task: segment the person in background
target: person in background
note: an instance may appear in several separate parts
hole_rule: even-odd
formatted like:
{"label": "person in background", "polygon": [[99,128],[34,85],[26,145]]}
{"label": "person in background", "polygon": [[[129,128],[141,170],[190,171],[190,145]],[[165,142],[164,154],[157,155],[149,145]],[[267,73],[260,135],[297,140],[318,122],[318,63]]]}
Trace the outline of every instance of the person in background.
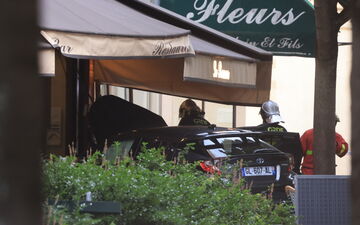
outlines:
{"label": "person in background", "polygon": [[284,127],[280,125],[280,121],[281,122],[285,123],[280,115],[279,107],[277,103],[273,101],[269,100],[265,102],[264,102],[261,107],[260,112],[259,112],[262,118],[263,122],[263,123],[259,125],[252,130],[257,131],[270,131],[281,132],[285,132],[287,131]]}
{"label": "person in background", "polygon": [[245,127],[244,129],[248,129],[254,131],[261,131],[261,139],[272,145],[282,151],[288,153],[292,154],[291,160],[293,165],[293,171],[297,174],[301,173],[300,172],[301,161],[303,157],[301,144],[300,141],[300,135],[297,133],[288,133],[286,128],[279,124],[282,122],[283,123],[284,121],[281,116],[278,104],[274,101],[268,100],[263,103],[259,113],[262,117],[263,123],[257,126],[252,127],[248,128]]}
{"label": "person in background", "polygon": [[196,125],[207,126],[211,124],[204,118],[204,114],[205,114],[196,104],[193,100],[189,99],[188,99],[183,102],[182,103],[179,108],[179,118],[181,118],[181,119],[178,125],[181,126],[187,126]]}
{"label": "person in background", "polygon": [[[301,137],[301,143],[304,157],[301,169],[302,174],[306,175],[310,175],[314,174],[313,153],[313,144],[314,140],[313,129],[308,129],[310,130],[305,131],[303,135]],[[335,133],[336,146],[336,150],[335,152],[337,156],[342,157],[348,152],[348,144],[341,135],[336,132]],[[336,118],[335,125],[336,127],[337,122],[341,122],[336,114]]]}

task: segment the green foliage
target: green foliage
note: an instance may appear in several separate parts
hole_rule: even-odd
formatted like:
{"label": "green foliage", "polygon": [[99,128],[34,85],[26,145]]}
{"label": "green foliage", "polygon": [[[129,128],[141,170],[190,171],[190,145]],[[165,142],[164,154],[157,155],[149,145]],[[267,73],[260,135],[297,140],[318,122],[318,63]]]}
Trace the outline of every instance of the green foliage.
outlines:
{"label": "green foliage", "polygon": [[98,160],[102,157],[101,153],[96,153],[80,164],[74,157],[53,157],[49,160],[44,162],[44,191],[48,199],[75,200],[85,200],[86,192],[92,192],[92,201],[119,201],[123,207],[121,215],[109,217],[96,217],[85,214],[80,214],[78,210],[71,212],[61,209],[44,207],[48,214],[48,218],[58,221],[61,217],[63,222],[57,224],[134,224],[138,225],[145,224],[187,225],[196,224],[202,225],[263,224],[295,224],[295,219],[289,206],[281,204],[275,205],[263,196],[250,194],[241,182],[229,182],[229,179],[219,176],[207,176],[196,169],[194,164],[183,163],[175,163],[171,161],[166,161],[163,155],[163,149],[147,149],[137,157],[136,162],[128,158],[115,162]]}

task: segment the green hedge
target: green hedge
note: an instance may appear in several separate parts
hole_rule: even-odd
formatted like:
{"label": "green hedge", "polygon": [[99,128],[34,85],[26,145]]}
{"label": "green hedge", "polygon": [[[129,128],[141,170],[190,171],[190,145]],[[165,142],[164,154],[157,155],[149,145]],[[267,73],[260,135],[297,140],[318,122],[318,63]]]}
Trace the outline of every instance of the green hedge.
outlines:
{"label": "green hedge", "polygon": [[165,160],[161,153],[163,149],[148,149],[138,157],[136,163],[129,158],[116,163],[102,160],[102,155],[97,152],[83,162],[76,162],[76,157],[58,157],[54,156],[44,162],[43,170],[44,194],[49,199],[71,200],[76,201],[85,200],[86,192],[92,192],[92,201],[119,201],[122,206],[122,214],[115,216],[96,216],[79,213],[79,210],[69,211],[65,208],[44,205],[45,224],[95,224],[124,224],[149,225],[153,224],[182,225],[201,224],[205,225],[260,224],[295,224],[295,218],[290,207],[283,204],[274,205],[272,201],[258,194],[250,194],[241,182],[229,182],[230,178],[219,176],[207,176],[196,169],[194,164],[183,164]]}

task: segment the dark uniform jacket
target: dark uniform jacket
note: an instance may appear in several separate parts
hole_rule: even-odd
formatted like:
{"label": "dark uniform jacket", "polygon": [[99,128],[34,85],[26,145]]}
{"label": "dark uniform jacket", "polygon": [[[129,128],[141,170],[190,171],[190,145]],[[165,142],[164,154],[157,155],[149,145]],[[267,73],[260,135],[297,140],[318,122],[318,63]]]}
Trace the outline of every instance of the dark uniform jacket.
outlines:
{"label": "dark uniform jacket", "polygon": [[193,115],[186,116],[181,119],[179,123],[179,126],[189,126],[194,125],[207,126],[211,124],[205,119],[204,119],[202,115],[198,114],[191,114]]}
{"label": "dark uniform jacket", "polygon": [[280,123],[264,123],[262,124],[261,124],[257,126],[252,128],[251,130],[256,131],[266,131],[283,132],[287,132],[287,130],[282,126],[278,124]]}
{"label": "dark uniform jacket", "polygon": [[[293,171],[299,174],[300,172],[300,168],[302,156],[302,151],[299,134],[297,133],[288,133],[292,135],[286,135],[287,131],[283,126],[279,125],[279,123],[264,123],[257,126],[247,127],[243,127],[240,129],[245,129],[253,131],[266,131],[260,135],[262,139],[272,145],[284,152],[291,153],[294,157],[294,167]],[[270,134],[274,131],[274,135]],[[284,136],[279,134],[284,133]]]}

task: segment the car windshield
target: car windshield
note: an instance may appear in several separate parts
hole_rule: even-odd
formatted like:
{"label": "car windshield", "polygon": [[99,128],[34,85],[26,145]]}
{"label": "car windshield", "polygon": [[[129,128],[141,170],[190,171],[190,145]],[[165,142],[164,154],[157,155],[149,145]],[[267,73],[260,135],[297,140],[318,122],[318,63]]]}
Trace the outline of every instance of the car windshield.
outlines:
{"label": "car windshield", "polygon": [[277,151],[277,149],[255,137],[247,136],[242,137],[238,136],[231,136],[227,137],[213,137],[205,139],[201,142],[209,154],[214,158],[221,158],[234,155],[245,154],[252,154],[257,153],[272,152]]}

